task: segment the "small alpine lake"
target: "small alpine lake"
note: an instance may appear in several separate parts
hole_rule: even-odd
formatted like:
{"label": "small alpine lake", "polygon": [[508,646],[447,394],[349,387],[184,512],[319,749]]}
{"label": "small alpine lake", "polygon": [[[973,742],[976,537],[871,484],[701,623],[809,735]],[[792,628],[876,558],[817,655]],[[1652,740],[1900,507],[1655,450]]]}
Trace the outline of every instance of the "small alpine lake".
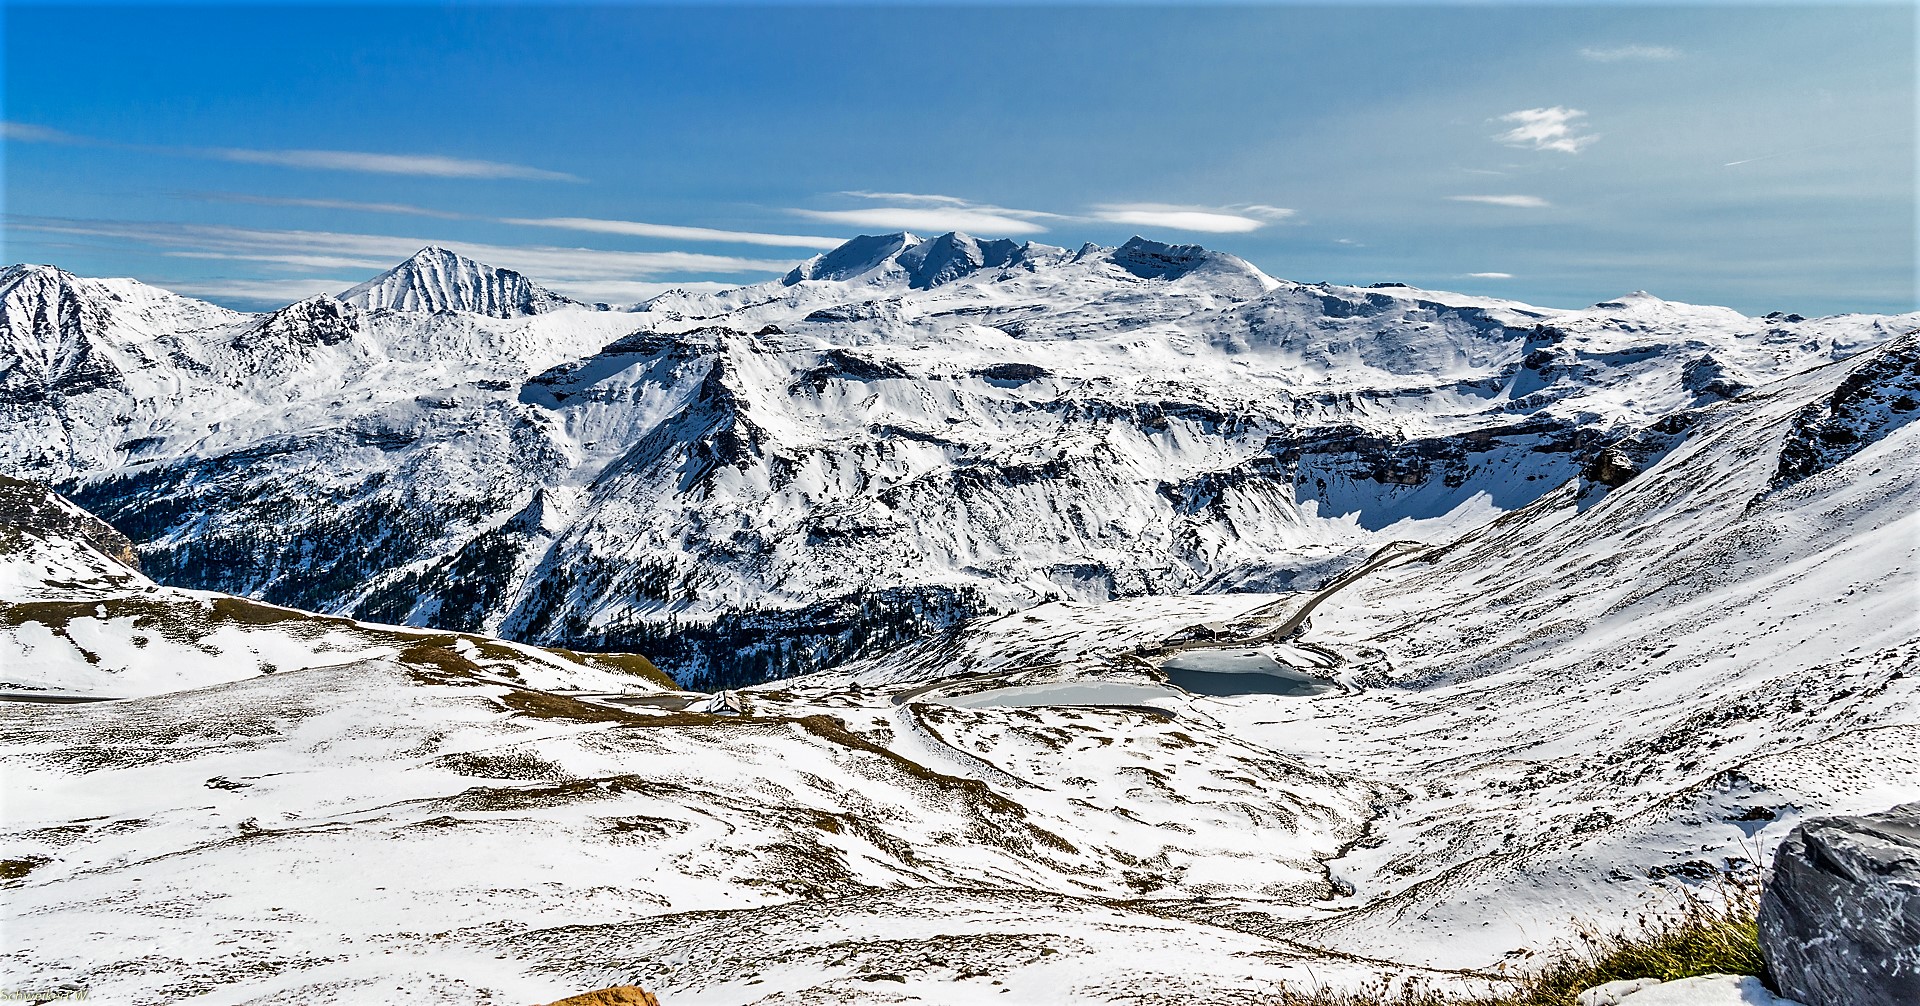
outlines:
{"label": "small alpine lake", "polygon": [[1184,651],[1163,661],[1159,667],[1171,683],[1191,693],[1219,697],[1261,694],[1301,697],[1327,693],[1339,689],[1334,683],[1305,673],[1275,659],[1265,651],[1233,648],[1204,648]]}

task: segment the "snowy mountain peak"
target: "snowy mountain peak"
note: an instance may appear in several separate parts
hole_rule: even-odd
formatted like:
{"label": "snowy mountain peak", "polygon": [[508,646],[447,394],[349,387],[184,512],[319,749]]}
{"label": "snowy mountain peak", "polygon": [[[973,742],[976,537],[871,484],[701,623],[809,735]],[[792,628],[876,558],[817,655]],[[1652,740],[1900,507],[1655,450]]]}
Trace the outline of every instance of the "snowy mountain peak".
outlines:
{"label": "snowy mountain peak", "polygon": [[540,314],[582,305],[537,285],[519,272],[487,265],[440,246],[428,246],[387,272],[339,294],[337,299],[361,308],[435,313],[455,310],[505,319]]}
{"label": "snowy mountain peak", "polygon": [[56,280],[60,278],[73,279],[72,275],[54,266],[28,263],[16,263],[5,267],[0,273],[0,294],[4,294],[23,282],[37,280]]}
{"label": "snowy mountain peak", "polygon": [[354,304],[324,295],[316,295],[294,303],[273,313],[240,340],[251,345],[332,345],[347,341],[362,323],[361,312]]}
{"label": "snowy mountain peak", "polygon": [[0,270],[0,359],[25,361],[25,369],[0,367],[6,378],[76,382],[62,387],[78,389],[112,382],[104,354],[108,345],[136,345],[162,332],[196,330],[233,322],[243,315],[130,279],[87,279],[48,265],[15,264]]}
{"label": "snowy mountain peak", "polygon": [[900,262],[909,272],[912,288],[928,289],[968,274],[978,269],[1005,265],[1019,253],[1021,246],[1008,238],[981,242],[963,233],[949,232],[904,250],[897,256]]}
{"label": "snowy mountain peak", "polygon": [[1279,284],[1249,263],[1235,256],[1191,244],[1173,245],[1147,239],[1136,235],[1109,253],[1110,261],[1139,278],[1171,280],[1202,272],[1241,274],[1254,279],[1263,287],[1269,289]]}
{"label": "snowy mountain peak", "polygon": [[1025,247],[1007,238],[983,242],[959,231],[923,239],[905,231],[891,234],[859,236],[796,267],[783,278],[783,285],[792,286],[805,281],[897,280],[904,277],[911,289],[930,289],[986,268],[996,268],[1018,259]]}
{"label": "snowy mountain peak", "polygon": [[891,234],[858,236],[829,251],[805,261],[786,274],[782,282],[790,286],[808,280],[831,281],[845,281],[871,273],[884,267],[902,250],[919,244],[921,239],[910,233],[900,232]]}

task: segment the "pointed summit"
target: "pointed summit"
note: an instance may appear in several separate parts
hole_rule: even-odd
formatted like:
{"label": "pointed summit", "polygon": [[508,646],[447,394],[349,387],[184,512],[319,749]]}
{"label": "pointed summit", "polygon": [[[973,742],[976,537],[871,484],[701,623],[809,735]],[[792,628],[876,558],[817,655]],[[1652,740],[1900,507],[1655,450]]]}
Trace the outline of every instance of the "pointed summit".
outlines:
{"label": "pointed summit", "polygon": [[516,271],[489,266],[439,246],[428,246],[387,272],[339,294],[337,299],[361,308],[421,312],[461,311],[499,318],[511,318],[545,313],[582,305],[542,287]]}

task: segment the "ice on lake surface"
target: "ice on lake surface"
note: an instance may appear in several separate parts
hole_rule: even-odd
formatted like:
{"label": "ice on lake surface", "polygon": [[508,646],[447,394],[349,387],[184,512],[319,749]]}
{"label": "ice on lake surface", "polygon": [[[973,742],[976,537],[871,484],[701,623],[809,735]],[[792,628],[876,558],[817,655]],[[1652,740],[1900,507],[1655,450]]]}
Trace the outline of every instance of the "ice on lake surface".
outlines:
{"label": "ice on lake surface", "polygon": [[1160,667],[1172,683],[1192,693],[1213,696],[1268,694],[1287,696],[1310,696],[1335,690],[1333,683],[1306,674],[1278,661],[1264,651],[1208,648],[1185,651],[1161,663]]}
{"label": "ice on lake surface", "polygon": [[1143,705],[1185,693],[1221,697],[1261,694],[1288,696],[1310,696],[1337,690],[1331,682],[1311,676],[1273,658],[1268,652],[1257,650],[1212,648],[1186,651],[1164,661],[1159,667],[1178,690],[1154,684],[1120,681],[1084,680],[997,688],[942,700],[951,705],[975,708],[1000,707]]}
{"label": "ice on lake surface", "polygon": [[1176,696],[1178,692],[1161,686],[1117,681],[1077,681],[998,688],[944,700],[951,705],[974,708],[1005,707],[1099,705],[1141,705],[1152,701]]}

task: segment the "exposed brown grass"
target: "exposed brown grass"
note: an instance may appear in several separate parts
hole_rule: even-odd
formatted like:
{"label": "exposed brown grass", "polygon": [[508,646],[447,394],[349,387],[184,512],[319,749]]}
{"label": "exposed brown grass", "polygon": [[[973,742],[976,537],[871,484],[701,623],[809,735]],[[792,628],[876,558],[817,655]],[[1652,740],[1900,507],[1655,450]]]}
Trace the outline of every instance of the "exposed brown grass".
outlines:
{"label": "exposed brown grass", "polygon": [[47,858],[30,856],[25,858],[0,860],[0,881],[10,881],[24,877],[36,868],[48,862]]}

